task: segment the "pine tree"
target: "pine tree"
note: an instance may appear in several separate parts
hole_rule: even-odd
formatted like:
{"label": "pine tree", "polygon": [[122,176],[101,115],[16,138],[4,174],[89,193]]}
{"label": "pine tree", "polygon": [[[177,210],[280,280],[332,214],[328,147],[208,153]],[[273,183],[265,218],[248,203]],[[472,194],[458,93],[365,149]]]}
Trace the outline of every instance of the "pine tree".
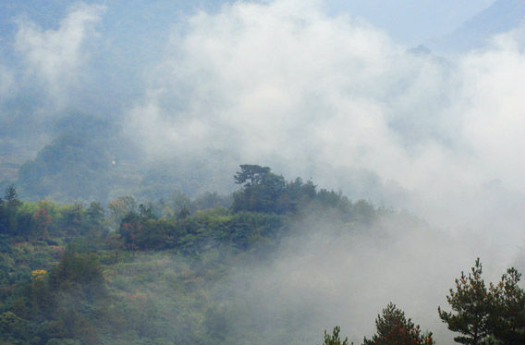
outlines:
{"label": "pine tree", "polygon": [[448,324],[448,328],[452,331],[462,334],[454,338],[455,341],[462,344],[475,345],[486,343],[489,338],[492,334],[495,300],[494,295],[489,292],[482,278],[482,265],[479,258],[475,261],[475,265],[467,277],[462,271],[460,279],[455,279],[456,289],[450,289],[450,295],[446,298],[452,309],[452,312],[446,312],[438,308],[438,312],[442,321]]}
{"label": "pine tree", "polygon": [[[322,345],[349,345],[348,338],[346,338],[343,340],[341,340],[339,335],[340,333],[340,328],[339,326],[335,326],[333,330],[332,335],[328,334],[326,330],[324,332],[324,341]],[[350,344],[353,345],[353,343]]]}
{"label": "pine tree", "polygon": [[432,337],[432,333],[428,332],[422,333],[419,325],[414,325],[410,318],[407,320],[403,311],[397,308],[395,304],[389,303],[387,307],[382,311],[382,315],[378,315],[376,322],[377,333],[370,339],[364,338],[364,345],[429,345],[434,344]]}
{"label": "pine tree", "polygon": [[522,275],[514,268],[510,268],[502,277],[500,282],[495,285],[491,283],[489,288],[489,292],[494,303],[491,309],[491,325],[495,338],[508,345],[525,344],[525,291],[517,285]]}

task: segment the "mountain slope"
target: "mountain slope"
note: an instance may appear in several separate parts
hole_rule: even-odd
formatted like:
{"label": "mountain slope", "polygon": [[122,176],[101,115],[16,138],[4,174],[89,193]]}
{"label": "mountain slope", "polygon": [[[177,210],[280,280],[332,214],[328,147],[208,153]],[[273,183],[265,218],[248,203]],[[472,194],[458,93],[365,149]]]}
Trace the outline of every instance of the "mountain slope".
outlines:
{"label": "mountain slope", "polygon": [[467,21],[460,27],[449,35],[430,44],[435,50],[449,52],[460,52],[481,47],[486,44],[491,37],[498,34],[504,33],[517,28],[525,22],[525,0],[497,0],[494,4]]}

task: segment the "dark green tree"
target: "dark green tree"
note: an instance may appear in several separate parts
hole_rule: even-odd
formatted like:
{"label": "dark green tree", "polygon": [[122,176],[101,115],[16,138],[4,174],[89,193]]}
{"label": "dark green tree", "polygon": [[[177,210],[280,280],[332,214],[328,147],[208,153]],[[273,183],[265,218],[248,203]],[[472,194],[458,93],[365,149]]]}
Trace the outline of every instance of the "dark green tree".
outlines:
{"label": "dark green tree", "polygon": [[467,277],[462,271],[460,279],[455,279],[456,289],[450,289],[450,295],[446,298],[452,309],[452,312],[446,312],[439,308],[438,311],[441,320],[446,323],[451,331],[462,334],[454,338],[456,342],[464,344],[476,345],[484,343],[489,338],[492,333],[492,324],[495,298],[488,290],[482,277],[482,265],[479,258],[475,261],[475,265]]}
{"label": "dark green tree", "polygon": [[0,234],[4,234],[7,233],[7,209],[6,204],[2,197],[0,197]]}
{"label": "dark green tree", "polygon": [[406,319],[403,311],[397,308],[395,304],[389,303],[387,307],[382,311],[382,315],[378,315],[376,322],[377,333],[370,339],[364,338],[364,345],[429,345],[433,344],[432,333],[428,332],[422,333],[419,325],[415,325],[410,319]]}
{"label": "dark green tree", "polygon": [[119,235],[123,238],[124,242],[124,248],[133,252],[139,248],[137,242],[137,237],[142,230],[142,224],[141,220],[140,215],[135,212],[129,212],[122,220],[119,229]]}
{"label": "dark green tree", "polygon": [[241,171],[236,173],[234,177],[236,184],[242,185],[242,189],[234,194],[233,210],[236,212],[245,211],[273,213],[281,213],[278,200],[282,196],[285,185],[284,177],[273,173],[269,167],[262,167],[258,165],[241,165]]}
{"label": "dark green tree", "polygon": [[16,235],[18,228],[17,215],[19,207],[23,204],[19,199],[17,191],[13,184],[11,184],[6,188],[5,193],[3,205],[4,221],[4,231],[12,235]]}
{"label": "dark green tree", "polygon": [[82,233],[88,234],[95,237],[98,237],[107,235],[107,230],[105,224],[105,212],[103,207],[100,202],[91,202],[85,213],[86,213]]}
{"label": "dark green tree", "polygon": [[525,292],[518,284],[522,275],[514,268],[509,268],[506,273],[502,276],[501,281],[497,284],[490,284],[489,291],[493,305],[491,312],[491,325],[495,338],[508,345],[521,344],[525,344]]}

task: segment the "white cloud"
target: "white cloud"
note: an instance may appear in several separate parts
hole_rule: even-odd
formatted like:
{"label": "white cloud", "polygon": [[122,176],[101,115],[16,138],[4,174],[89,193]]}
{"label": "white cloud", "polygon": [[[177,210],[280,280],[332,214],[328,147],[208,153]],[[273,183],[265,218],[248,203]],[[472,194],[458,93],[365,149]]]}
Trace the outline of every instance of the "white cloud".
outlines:
{"label": "white cloud", "polygon": [[75,82],[80,68],[86,59],[86,52],[82,50],[82,45],[90,32],[91,25],[99,20],[106,7],[98,5],[87,5],[80,3],[70,8],[68,15],[60,23],[59,28],[43,30],[28,20],[19,21],[18,31],[15,38],[15,48],[22,56],[27,68],[27,76],[37,78],[49,92],[51,96],[55,97],[60,102],[61,95],[69,86]]}
{"label": "white cloud", "polygon": [[0,101],[1,101],[13,94],[15,89],[16,89],[15,84],[15,80],[14,73],[8,68],[3,65],[0,64]]}
{"label": "white cloud", "polygon": [[349,183],[341,171],[368,171],[379,177],[384,186],[396,186],[391,195],[378,201],[399,207],[406,207],[441,226],[449,227],[500,228],[495,240],[509,244],[521,239],[519,225],[524,216],[510,215],[504,206],[511,200],[523,205],[525,190],[523,157],[525,104],[521,95],[525,87],[523,78],[525,58],[514,34],[500,36],[497,47],[459,57],[457,61],[447,62],[433,56],[408,53],[380,31],[347,17],[330,17],[322,13],[318,2],[278,0],[266,4],[240,3],[224,7],[216,14],[199,13],[188,20],[187,26],[174,33],[163,60],[149,77],[150,85],[146,98],[130,112],[130,130],[141,138],[153,155],[158,147],[204,153],[211,148],[225,150],[241,162],[252,162],[282,167],[284,175],[311,177],[321,186],[345,190]]}
{"label": "white cloud", "polygon": [[465,122],[463,134],[478,156],[481,164],[481,170],[491,174],[495,178],[503,179],[505,183],[521,192],[525,192],[525,165],[522,160],[525,155],[525,99],[522,95],[525,88],[525,54],[511,33],[498,37],[495,41],[495,46],[491,49],[479,54],[472,54],[463,59],[464,86],[462,98],[464,102]]}

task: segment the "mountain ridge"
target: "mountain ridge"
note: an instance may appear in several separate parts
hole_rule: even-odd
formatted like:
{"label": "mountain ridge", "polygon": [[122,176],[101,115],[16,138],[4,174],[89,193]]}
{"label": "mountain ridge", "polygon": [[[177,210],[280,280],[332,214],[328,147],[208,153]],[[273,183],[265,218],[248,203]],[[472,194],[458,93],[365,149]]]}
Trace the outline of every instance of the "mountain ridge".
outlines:
{"label": "mountain ridge", "polygon": [[495,35],[505,33],[517,28],[525,23],[525,0],[497,0],[490,6],[465,22],[450,34],[429,44],[434,50],[449,52],[462,52],[482,47]]}

